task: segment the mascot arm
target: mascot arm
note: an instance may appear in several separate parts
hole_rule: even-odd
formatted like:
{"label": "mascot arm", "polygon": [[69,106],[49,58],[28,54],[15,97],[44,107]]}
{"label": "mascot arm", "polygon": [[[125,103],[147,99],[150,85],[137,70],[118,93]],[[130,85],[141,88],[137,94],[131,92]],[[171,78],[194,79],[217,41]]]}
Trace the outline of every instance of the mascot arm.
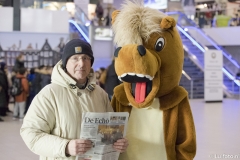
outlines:
{"label": "mascot arm", "polygon": [[191,111],[189,102],[187,98],[186,98],[179,104],[178,111],[178,122],[176,146],[176,151],[177,159],[180,160],[193,160],[194,157],[196,153],[196,136],[194,123],[192,113]]}
{"label": "mascot arm", "polygon": [[117,86],[114,89],[114,94],[112,98],[111,103],[112,106],[114,111],[117,112],[128,112],[130,113],[132,108],[129,104],[129,100],[128,102],[126,95],[124,91],[124,87],[123,84],[121,84]]}
{"label": "mascot arm", "polygon": [[122,104],[121,102],[117,100],[117,98],[113,95],[111,102],[111,104],[113,108],[114,112],[129,112],[130,114],[132,107],[131,106]]}
{"label": "mascot arm", "polygon": [[114,112],[119,112],[119,111],[121,107],[120,108],[120,104],[116,98],[114,94],[111,100],[111,104],[113,108]]}

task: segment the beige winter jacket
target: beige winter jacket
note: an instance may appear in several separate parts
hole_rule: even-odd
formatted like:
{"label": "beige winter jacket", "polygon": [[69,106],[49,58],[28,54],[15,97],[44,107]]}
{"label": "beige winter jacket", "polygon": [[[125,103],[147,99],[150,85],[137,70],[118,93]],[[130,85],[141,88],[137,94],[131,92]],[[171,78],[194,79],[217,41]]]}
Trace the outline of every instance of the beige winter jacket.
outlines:
{"label": "beige winter jacket", "polygon": [[66,157],[65,153],[65,149],[68,142],[72,139],[77,139],[80,137],[81,119],[82,112],[111,112],[113,111],[111,106],[107,95],[105,91],[100,88],[96,83],[93,73],[90,73],[87,87],[91,84],[95,86],[95,90],[91,91],[87,89],[80,89],[75,86],[76,82],[69,76],[65,73],[61,67],[62,62],[61,61],[56,64],[53,70],[52,77],[52,83],[43,88],[36,96],[33,100],[25,117],[21,128],[20,133],[24,141],[30,150],[36,154],[40,155],[40,160],[52,160],[56,159],[61,160],[75,160],[76,157]]}

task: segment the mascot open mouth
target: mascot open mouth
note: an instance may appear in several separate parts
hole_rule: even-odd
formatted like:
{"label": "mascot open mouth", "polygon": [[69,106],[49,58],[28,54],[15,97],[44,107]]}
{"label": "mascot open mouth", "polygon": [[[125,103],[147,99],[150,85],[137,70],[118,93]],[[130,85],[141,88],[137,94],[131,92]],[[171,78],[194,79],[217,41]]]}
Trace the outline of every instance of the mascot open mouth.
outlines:
{"label": "mascot open mouth", "polygon": [[133,73],[125,73],[118,77],[120,81],[122,81],[126,82],[131,83],[131,88],[132,94],[135,99],[135,100],[137,103],[141,103],[145,101],[145,99],[151,91],[152,89],[152,83],[153,77],[152,77],[148,75],[139,74]]}

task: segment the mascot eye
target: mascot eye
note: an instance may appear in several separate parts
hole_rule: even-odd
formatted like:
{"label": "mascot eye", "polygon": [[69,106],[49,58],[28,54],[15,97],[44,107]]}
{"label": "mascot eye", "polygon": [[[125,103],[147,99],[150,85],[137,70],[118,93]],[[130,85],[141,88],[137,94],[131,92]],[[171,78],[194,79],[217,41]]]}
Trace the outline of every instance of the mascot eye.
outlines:
{"label": "mascot eye", "polygon": [[160,51],[163,49],[165,42],[164,38],[159,38],[156,43],[155,46],[155,50],[159,52]]}

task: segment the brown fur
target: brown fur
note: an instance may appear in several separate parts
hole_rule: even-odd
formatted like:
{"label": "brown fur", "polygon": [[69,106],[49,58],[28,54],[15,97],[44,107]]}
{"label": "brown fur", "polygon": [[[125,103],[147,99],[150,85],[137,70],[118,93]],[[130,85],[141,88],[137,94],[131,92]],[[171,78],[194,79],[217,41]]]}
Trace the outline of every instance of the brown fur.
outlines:
{"label": "brown fur", "polygon": [[[160,108],[163,112],[164,118],[163,117],[165,142],[168,160],[182,159],[191,160],[193,159],[196,153],[196,137],[194,124],[186,90],[178,85],[182,74],[182,70],[184,54],[181,39],[176,27],[176,21],[171,17],[167,16],[160,12],[128,1],[126,1],[121,11],[113,12],[113,28],[115,35],[115,43],[122,47],[119,51],[118,55],[115,59],[115,69],[118,76],[128,73],[134,73],[142,75],[148,75],[153,77],[151,91],[142,103],[140,103],[135,101],[131,87],[131,83],[125,82],[114,89],[114,95],[111,103],[115,111],[120,112],[124,111],[131,112],[132,107],[139,108],[144,108],[150,106],[155,98],[160,99]],[[155,46],[156,42],[159,38],[163,38],[165,43],[163,49],[160,51],[156,51]],[[137,49],[138,45],[143,45],[146,50],[146,54],[144,56],[140,55]],[[151,33],[145,34],[150,28],[154,28]],[[135,14],[128,14],[133,11]],[[148,16],[154,14],[154,17]],[[136,19],[130,22],[134,18]]]}

